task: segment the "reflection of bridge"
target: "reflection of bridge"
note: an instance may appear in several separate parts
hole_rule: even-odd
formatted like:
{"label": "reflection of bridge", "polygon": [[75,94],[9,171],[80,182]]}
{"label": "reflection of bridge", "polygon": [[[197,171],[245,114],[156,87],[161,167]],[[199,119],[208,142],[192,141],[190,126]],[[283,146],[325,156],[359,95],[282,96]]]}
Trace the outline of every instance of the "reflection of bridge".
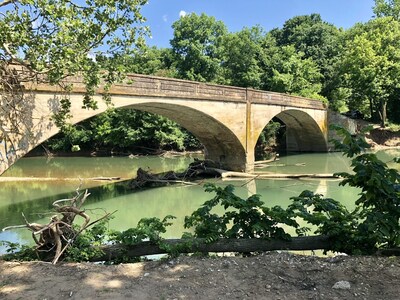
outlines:
{"label": "reflection of bridge", "polygon": [[[327,110],[322,102],[294,96],[257,90],[156,77],[137,75],[130,75],[130,79],[134,83],[115,85],[110,91],[114,108],[132,108],[162,115],[175,121],[194,134],[206,148],[206,158],[219,162],[222,167],[234,170],[253,170],[254,150],[259,135],[268,122],[274,117],[280,119],[286,126],[286,143],[288,151],[327,151]],[[29,109],[29,116],[25,116],[19,125],[19,134],[9,134],[10,138],[7,143],[3,140],[0,145],[0,174],[18,159],[32,149],[58,132],[58,128],[51,122],[51,115],[58,110],[58,99],[64,94],[54,86],[42,85],[28,86],[29,95],[25,95],[25,104]],[[99,110],[81,109],[84,87],[79,83],[75,83],[73,90],[70,94],[72,120],[74,124],[103,112],[108,108],[99,94],[95,96],[99,104]]]}

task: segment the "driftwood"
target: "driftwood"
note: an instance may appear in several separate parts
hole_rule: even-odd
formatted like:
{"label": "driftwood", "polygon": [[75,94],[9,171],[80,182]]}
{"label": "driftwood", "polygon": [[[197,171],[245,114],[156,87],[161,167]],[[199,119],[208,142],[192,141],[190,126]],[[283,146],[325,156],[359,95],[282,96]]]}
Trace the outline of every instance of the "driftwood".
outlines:
{"label": "driftwood", "polygon": [[[22,214],[25,221],[24,225],[9,226],[2,229],[2,231],[19,228],[28,228],[32,233],[32,237],[36,244],[36,249],[40,257],[46,260],[51,259],[52,263],[56,264],[64,252],[74,241],[79,234],[85,229],[101,220],[110,216],[112,214],[107,214],[101,218],[95,221],[90,223],[90,218],[81,207],[90,194],[86,191],[81,194],[77,188],[76,197],[58,200],[52,203],[57,214],[52,216],[48,224],[29,223],[24,214]],[[77,216],[83,217],[83,222],[79,229],[75,229],[73,225],[74,221]]]}
{"label": "driftwood", "polygon": [[274,155],[271,159],[265,160],[256,161],[255,160],[254,165],[265,164],[270,163],[276,161],[278,161],[279,160],[278,155]]}
{"label": "driftwood", "polygon": [[[161,241],[170,249],[177,246],[179,253],[189,253],[200,252],[204,253],[213,252],[233,252],[246,253],[263,251],[284,250],[312,250],[325,249],[329,248],[330,242],[328,236],[311,236],[309,237],[294,237],[290,240],[279,240],[249,239],[221,239],[211,243],[206,243],[205,239],[170,239]],[[91,259],[91,261],[107,261],[114,260],[123,256],[128,257],[137,257],[146,255],[163,254],[168,252],[165,249],[151,242],[143,242],[138,244],[129,246],[121,244],[109,245],[103,246],[101,249],[104,255]]]}
{"label": "driftwood", "polygon": [[152,174],[140,168],[137,171],[137,177],[129,182],[129,187],[133,189],[149,187],[160,186],[172,183],[179,183],[191,185],[198,184],[189,181],[192,180],[201,179],[207,177],[220,177],[219,173],[214,170],[214,167],[219,166],[211,160],[199,160],[195,159],[184,172],[177,173],[177,172],[170,171],[166,173],[158,174]]}
{"label": "driftwood", "polygon": [[308,174],[304,173],[298,174],[288,174],[265,172],[266,173],[260,172],[250,173],[229,171],[220,168],[215,162],[208,160],[203,161],[201,160],[195,160],[188,168],[187,170],[181,173],[177,173],[171,171],[164,174],[152,174],[143,170],[140,167],[137,172],[137,177],[129,182],[129,187],[133,189],[154,186],[159,186],[174,183],[178,183],[192,185],[197,184],[190,181],[200,179],[207,177],[221,177],[222,179],[233,178],[238,180],[257,179],[282,179],[286,178],[290,179],[311,178],[319,179],[324,178],[337,179],[338,177],[331,173],[313,174]]}
{"label": "driftwood", "polygon": [[218,174],[223,178],[234,177],[246,179],[250,178],[259,179],[263,179],[286,178],[311,178],[338,178],[338,177],[331,173],[325,174],[291,174],[269,173],[252,173],[236,172],[215,168],[208,168]]}
{"label": "driftwood", "polygon": [[137,177],[129,182],[129,187],[133,189],[143,188],[148,187],[160,186],[169,184],[174,183],[178,183],[190,185],[197,185],[197,183],[190,182],[182,179],[186,177],[190,177],[189,175],[182,173],[176,173],[172,171],[162,174],[152,174],[140,168],[137,171]]}

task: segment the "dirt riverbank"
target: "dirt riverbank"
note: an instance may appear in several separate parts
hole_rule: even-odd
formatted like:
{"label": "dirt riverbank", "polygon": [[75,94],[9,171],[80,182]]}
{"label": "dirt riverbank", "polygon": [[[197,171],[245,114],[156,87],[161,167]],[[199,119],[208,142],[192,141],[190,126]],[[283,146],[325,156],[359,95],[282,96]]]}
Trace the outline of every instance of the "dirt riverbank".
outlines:
{"label": "dirt riverbank", "polygon": [[54,266],[47,263],[37,262],[21,263],[0,261],[0,299],[163,299],[305,299],[366,299],[381,300],[399,299],[400,291],[400,259],[396,257],[359,257],[339,256],[328,258],[322,258],[314,256],[295,255],[284,252],[272,252],[244,258],[236,257],[202,258],[184,256],[171,260],[109,266],[90,264],[64,263]]}

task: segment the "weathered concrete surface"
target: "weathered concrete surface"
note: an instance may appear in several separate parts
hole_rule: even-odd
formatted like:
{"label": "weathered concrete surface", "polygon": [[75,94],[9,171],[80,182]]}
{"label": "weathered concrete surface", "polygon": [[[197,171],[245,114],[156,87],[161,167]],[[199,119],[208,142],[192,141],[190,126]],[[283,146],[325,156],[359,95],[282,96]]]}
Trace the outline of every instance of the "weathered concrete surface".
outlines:
{"label": "weathered concrete surface", "polygon": [[[280,119],[287,125],[287,146],[289,151],[327,151],[327,108],[319,101],[276,93],[226,86],[215,85],[181,80],[140,75],[130,75],[128,79],[133,83],[114,85],[110,91],[114,108],[132,108],[162,115],[174,120],[191,132],[202,142],[206,149],[206,158],[216,161],[224,168],[242,171],[252,170],[254,166],[254,147],[262,130],[274,116]],[[103,112],[108,108],[101,98],[101,89],[95,97],[100,107],[96,110],[81,109],[84,90],[84,86],[75,78],[73,91],[67,96],[61,90],[53,86],[43,85],[34,85],[26,86],[26,100],[30,106],[29,113],[22,124],[18,134],[11,135],[9,140],[3,139],[0,149],[0,174],[29,151],[58,132],[58,128],[53,124],[51,117],[59,108],[59,100],[64,96],[70,97],[71,105],[72,123],[74,124]]]}

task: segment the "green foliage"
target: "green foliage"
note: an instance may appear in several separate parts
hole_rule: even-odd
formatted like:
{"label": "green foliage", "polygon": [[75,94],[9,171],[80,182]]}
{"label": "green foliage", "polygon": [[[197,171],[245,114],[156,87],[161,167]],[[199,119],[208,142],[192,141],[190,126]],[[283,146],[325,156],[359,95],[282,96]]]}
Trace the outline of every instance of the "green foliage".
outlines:
{"label": "green foliage", "polygon": [[175,218],[174,216],[168,215],[162,221],[158,218],[144,218],[139,221],[136,228],[131,228],[127,230],[121,232],[115,231],[111,231],[109,239],[113,243],[121,243],[127,245],[133,245],[147,240],[155,243],[159,244],[161,240],[161,234],[166,232],[166,227],[172,225],[172,223],[168,221]]}
{"label": "green foliage", "polygon": [[[315,194],[311,191],[305,190],[297,197],[291,197],[292,204],[290,204],[288,209],[292,211],[295,216],[301,218],[309,224],[318,227],[313,233],[329,236],[331,243],[329,249],[325,249],[325,251],[329,250],[348,253],[352,253],[359,248],[354,246],[350,241],[357,239],[356,231],[358,223],[357,221],[359,217],[358,210],[350,212],[339,202],[330,198],[324,198],[319,194]],[[309,227],[296,228],[296,233],[301,236],[310,231]]]}
{"label": "green foliage", "polygon": [[398,0],[375,0],[375,5],[373,8],[373,13],[374,11],[376,17],[385,17],[390,16],[394,18],[395,19],[400,21],[400,1]]}
{"label": "green foliage", "polygon": [[385,247],[389,248],[399,246],[400,242],[400,195],[398,186],[400,182],[400,175],[397,170],[388,168],[386,164],[378,159],[374,153],[364,153],[354,158],[351,164],[353,168],[354,174],[344,173],[337,173],[345,179],[339,184],[361,188],[360,198],[355,203],[361,208],[360,215],[360,220],[364,220],[360,224],[358,230],[359,235],[374,242],[374,247]]}
{"label": "green foliage", "polygon": [[321,81],[322,85],[321,95],[332,100],[331,94],[335,87],[335,64],[338,58],[342,48],[342,32],[333,25],[323,21],[319,14],[312,14],[310,15],[297,16],[290,19],[285,22],[282,29],[276,29],[270,32],[275,37],[277,42],[277,46],[282,47],[291,45],[299,52],[304,53],[304,58],[312,60],[318,67],[323,78]]}
{"label": "green foliage", "polygon": [[133,152],[133,148],[144,147],[154,149],[173,149],[177,150],[194,149],[199,148],[200,144],[196,138],[183,128],[174,122],[164,117],[140,111],[128,109],[122,110],[115,110],[111,109],[100,115],[79,124],[73,127],[68,127],[63,133],[56,136],[47,142],[47,146],[52,150],[69,150],[74,145],[79,145],[81,149],[91,150],[106,149]]}
{"label": "green foliage", "polygon": [[[279,224],[284,224],[295,227],[298,225],[285,210],[278,206],[272,208],[268,208],[264,206],[258,195],[252,195],[247,199],[243,199],[233,193],[234,188],[231,184],[224,188],[216,186],[212,184],[205,184],[205,191],[210,192],[215,192],[216,196],[212,199],[206,202],[190,216],[185,217],[185,228],[193,228],[196,237],[201,238],[205,238],[207,242],[212,242],[220,238],[275,238],[286,239],[290,237]],[[221,217],[212,211],[217,205],[221,205],[224,208],[225,212]]]}
{"label": "green foliage", "polygon": [[[96,224],[92,227],[84,232],[78,235],[74,241],[66,251],[64,260],[69,261],[89,261],[93,257],[97,257],[103,254],[99,247],[107,242],[108,222],[108,218]],[[79,231],[79,226],[76,226],[76,231]]]}
{"label": "green foliage", "polygon": [[293,45],[279,47],[273,46],[265,51],[270,58],[266,68],[266,72],[264,80],[265,84],[265,89],[277,92],[292,94],[312,98],[323,99],[319,94],[322,87],[321,81],[322,77],[318,67],[311,58],[305,58],[303,52],[297,52]]}
{"label": "green foliage", "polygon": [[[88,108],[95,108],[96,104],[92,97],[102,78],[106,83],[106,87],[121,78],[125,71],[125,58],[145,43],[143,37],[148,34],[148,28],[141,25],[145,20],[140,12],[141,6],[146,4],[148,0],[136,0],[108,1],[98,0],[76,1],[63,0],[47,1],[24,1],[3,1],[2,6],[2,13],[0,19],[0,58],[2,69],[6,70],[5,64],[19,64],[28,69],[31,73],[18,74],[17,82],[23,82],[38,78],[43,81],[58,85],[67,76],[78,75],[82,76],[87,89],[83,105]],[[65,91],[69,92],[70,86],[66,85]]]}
{"label": "green foliage", "polygon": [[245,28],[239,32],[226,34],[223,38],[222,57],[222,67],[224,80],[223,83],[235,86],[248,87],[260,89],[262,85],[263,63],[263,57],[262,40],[264,36],[264,31],[258,26],[249,28]]}
{"label": "green foliage", "polygon": [[276,148],[279,142],[278,138],[281,132],[280,131],[282,125],[278,122],[271,120],[266,126],[261,133],[257,141],[255,152],[255,156],[256,160],[261,160],[271,158],[272,154],[277,150]]}
{"label": "green foliage", "polygon": [[353,173],[348,173],[344,172],[335,174],[344,178],[340,185],[347,185],[361,189],[360,197],[356,202],[357,217],[358,225],[353,240],[346,241],[349,244],[353,243],[354,248],[358,247],[357,251],[363,253],[372,253],[377,249],[382,247],[385,248],[400,246],[400,192],[398,187],[400,182],[400,175],[397,170],[388,168],[386,164],[377,158],[374,153],[364,153],[360,154],[364,147],[366,141],[359,138],[350,138],[348,133],[342,129],[338,131],[344,137],[342,149],[345,155],[353,159],[351,165],[353,169]]}
{"label": "green foliage", "polygon": [[199,81],[204,82],[219,82],[221,58],[220,57],[220,52],[222,44],[222,37],[228,32],[224,23],[204,14],[199,15],[192,13],[178,19],[172,26],[174,33],[173,39],[170,41],[175,58],[175,66],[177,70],[179,78]]}
{"label": "green foliage", "polygon": [[6,247],[6,254],[2,255],[1,258],[5,260],[23,260],[28,261],[39,260],[39,258],[38,254],[33,247],[26,245],[22,245],[18,243],[8,242],[10,241],[0,241],[0,246],[2,246]]}
{"label": "green foliage", "polygon": [[366,132],[370,131],[373,127],[368,126],[363,129],[358,135],[353,136],[352,134],[342,127],[334,124],[330,124],[330,129],[335,130],[338,136],[340,136],[344,139],[341,141],[333,139],[329,142],[333,143],[336,150],[343,152],[343,154],[350,158],[361,153],[367,149],[371,147],[366,141],[364,136]]}
{"label": "green foliage", "polygon": [[129,60],[127,68],[129,72],[141,74],[161,76],[164,77],[178,77],[174,68],[174,62],[172,49],[168,48],[163,48],[159,49],[155,47],[144,47],[136,52],[127,60]]}
{"label": "green foliage", "polygon": [[394,107],[398,106],[398,91],[400,87],[400,22],[390,17],[385,17],[372,20],[365,24],[358,24],[348,31],[346,34],[345,46],[340,64],[338,65],[339,71],[339,76],[344,78],[344,84],[351,92],[348,102],[349,109],[357,109],[374,120],[379,120],[384,128],[387,117],[397,120],[396,112],[387,111],[387,105]]}

